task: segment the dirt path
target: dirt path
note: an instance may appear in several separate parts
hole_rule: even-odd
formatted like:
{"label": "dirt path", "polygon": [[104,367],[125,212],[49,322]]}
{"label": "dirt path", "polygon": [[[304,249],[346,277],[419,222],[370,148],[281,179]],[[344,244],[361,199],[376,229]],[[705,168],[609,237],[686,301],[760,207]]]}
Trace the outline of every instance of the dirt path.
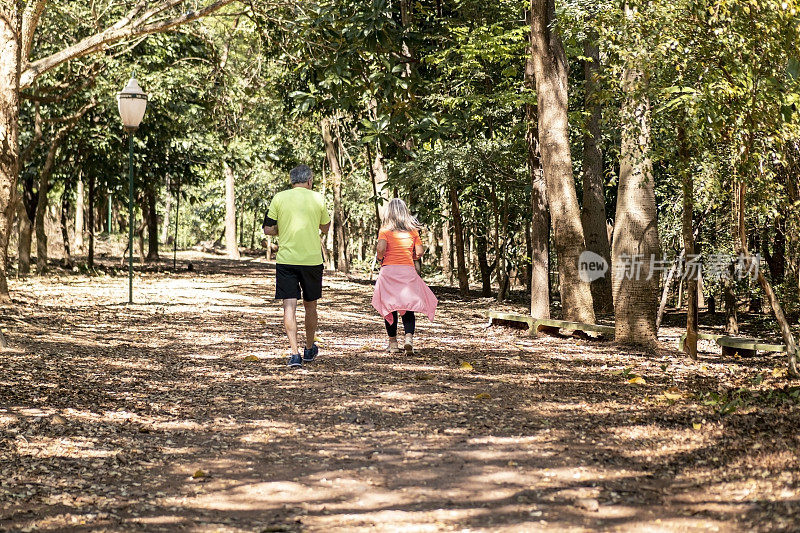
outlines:
{"label": "dirt path", "polygon": [[0,531],[282,531],[339,529],[373,531],[505,530],[512,531],[733,531],[800,530],[797,394],[773,368],[783,362],[768,358],[728,361],[709,355],[692,368],[668,351],[651,356],[595,341],[526,337],[508,328],[485,329],[479,313],[493,302],[440,294],[440,315],[435,325],[420,319],[417,354],[413,357],[385,355],[382,324],[369,305],[370,285],[329,277],[321,307],[323,344],[319,361],[297,372],[284,369],[286,349],[269,265],[255,262],[233,263],[208,258],[195,260],[196,272],[149,274],[137,280],[135,306],[120,305],[127,295],[125,278],[64,276],[14,283],[17,305],[0,316],[13,348],[0,353]]}

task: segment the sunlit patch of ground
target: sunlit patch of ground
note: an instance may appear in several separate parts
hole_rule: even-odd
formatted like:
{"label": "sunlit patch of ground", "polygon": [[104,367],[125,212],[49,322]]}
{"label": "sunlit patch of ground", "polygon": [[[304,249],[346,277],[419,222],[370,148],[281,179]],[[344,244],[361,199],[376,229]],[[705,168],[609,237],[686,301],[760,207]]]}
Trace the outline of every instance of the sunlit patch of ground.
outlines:
{"label": "sunlit patch of ground", "polygon": [[[274,270],[262,261],[231,262],[210,256],[183,254],[195,269],[137,275],[133,305],[128,306],[126,277],[62,275],[13,282],[16,305],[0,312],[11,346],[0,358],[0,530],[11,531],[296,531],[350,530],[355,531],[735,531],[800,530],[799,412],[785,381],[774,369],[783,362],[770,356],[728,360],[708,352],[692,365],[671,351],[679,330],[664,328],[665,349],[653,354],[615,347],[612,343],[568,338],[527,338],[521,331],[499,327],[487,329],[481,311],[498,306],[492,299],[465,299],[437,288],[441,303],[435,325],[421,318],[414,357],[386,355],[382,322],[370,308],[370,285],[364,281],[328,276],[321,308],[321,359],[299,371],[287,371],[280,309],[272,299]],[[748,399],[728,410],[729,394],[746,387]]]}

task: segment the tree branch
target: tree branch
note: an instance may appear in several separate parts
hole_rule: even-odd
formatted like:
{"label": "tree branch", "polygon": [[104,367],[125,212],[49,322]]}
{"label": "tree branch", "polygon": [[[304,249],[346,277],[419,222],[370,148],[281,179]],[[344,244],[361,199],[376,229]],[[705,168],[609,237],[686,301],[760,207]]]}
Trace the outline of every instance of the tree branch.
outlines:
{"label": "tree branch", "polygon": [[[99,33],[84,39],[58,52],[29,64],[23,70],[20,77],[20,90],[29,87],[38,76],[69,60],[87,55],[102,49],[106,46],[117,41],[145,35],[164,32],[172,28],[204,17],[232,3],[237,0],[218,0],[197,11],[189,11],[181,15],[162,21],[150,24],[143,24],[147,20],[140,17],[134,25],[131,21],[141,11],[143,2],[139,2],[128,15],[114,25]],[[151,9],[154,15],[177,4],[177,0],[168,0],[161,9],[155,8]]]}
{"label": "tree branch", "polygon": [[148,10],[141,14],[137,20],[131,24],[135,27],[140,26],[157,15],[163,12],[184,2],[186,0],[169,0],[162,4],[158,5]]}
{"label": "tree branch", "polygon": [[[70,98],[80,91],[93,85],[98,74],[107,68],[99,62],[96,62],[91,65],[86,73],[80,76],[82,78],[82,82],[70,88],[70,84],[60,85],[55,88],[63,92],[58,92],[52,88],[48,88],[38,91],[38,90],[32,94],[22,93],[21,98],[43,104],[49,104],[61,102]],[[49,93],[51,96],[44,96]]]}
{"label": "tree branch", "polygon": [[34,34],[41,16],[45,8],[47,0],[36,0],[28,4],[23,14],[22,31],[22,40],[21,55],[23,63],[27,62],[32,48]]}

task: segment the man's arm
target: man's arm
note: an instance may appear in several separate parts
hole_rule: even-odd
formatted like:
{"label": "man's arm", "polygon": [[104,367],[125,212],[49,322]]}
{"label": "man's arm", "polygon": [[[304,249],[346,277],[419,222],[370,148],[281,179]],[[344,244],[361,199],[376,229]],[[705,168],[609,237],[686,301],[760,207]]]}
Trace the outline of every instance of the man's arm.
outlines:
{"label": "man's arm", "polygon": [[265,235],[272,236],[278,236],[278,229],[277,220],[273,219],[268,216],[265,217],[262,228]]}
{"label": "man's arm", "polygon": [[319,226],[320,231],[326,235],[330,228],[332,220],[329,213],[324,205],[324,199],[321,208],[321,215],[320,222],[323,222]]}

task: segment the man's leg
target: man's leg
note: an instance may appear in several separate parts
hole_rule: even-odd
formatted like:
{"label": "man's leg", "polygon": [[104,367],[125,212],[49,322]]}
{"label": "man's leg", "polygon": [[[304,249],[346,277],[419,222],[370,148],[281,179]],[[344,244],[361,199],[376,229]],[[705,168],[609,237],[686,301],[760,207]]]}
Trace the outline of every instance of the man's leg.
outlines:
{"label": "man's leg", "polygon": [[286,333],[288,337],[292,354],[296,354],[299,353],[297,338],[297,323],[296,319],[297,299],[283,299],[284,315],[284,324]]}
{"label": "man's leg", "polygon": [[305,346],[308,350],[311,348],[314,342],[318,321],[317,308],[317,301],[304,301],[305,315],[305,327],[306,335]]}
{"label": "man's leg", "polygon": [[322,295],[322,289],[323,265],[320,265],[300,267],[299,283],[302,289],[303,301],[305,309],[306,350],[304,353],[304,361],[313,361],[316,357],[318,350],[314,345],[314,340],[318,322],[317,305],[317,301]]}

